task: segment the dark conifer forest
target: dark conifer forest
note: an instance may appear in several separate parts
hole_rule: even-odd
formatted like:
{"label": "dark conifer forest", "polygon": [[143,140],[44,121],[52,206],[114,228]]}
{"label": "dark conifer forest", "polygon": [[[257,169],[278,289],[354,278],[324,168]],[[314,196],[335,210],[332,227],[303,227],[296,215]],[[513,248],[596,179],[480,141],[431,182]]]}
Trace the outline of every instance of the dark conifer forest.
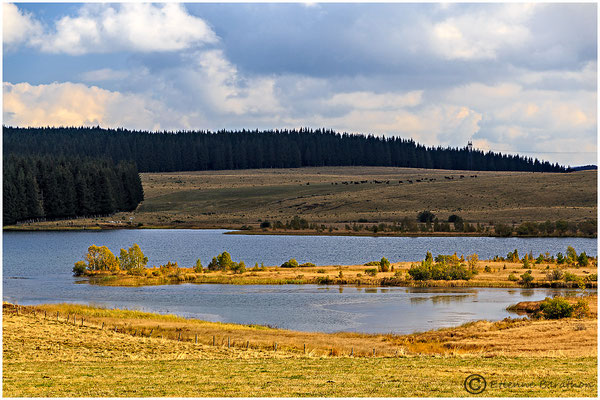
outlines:
{"label": "dark conifer forest", "polygon": [[68,218],[79,216],[106,215],[119,211],[133,211],[143,199],[143,189],[135,163],[123,161],[116,164],[110,159],[94,159],[74,157],[26,155],[5,155],[3,162],[3,224],[7,225],[26,220]]}
{"label": "dark conifer forest", "polygon": [[112,158],[115,162],[134,161],[140,172],[161,172],[261,168],[287,168],[313,166],[385,166],[460,170],[562,172],[568,171],[565,167],[526,157],[458,148],[426,147],[411,140],[394,137],[380,137],[339,133],[330,130],[310,129],[258,131],[186,131],[158,133],[120,129],[84,128],[21,128],[3,127],[4,154],[35,155],[62,155],[66,157],[88,157]]}

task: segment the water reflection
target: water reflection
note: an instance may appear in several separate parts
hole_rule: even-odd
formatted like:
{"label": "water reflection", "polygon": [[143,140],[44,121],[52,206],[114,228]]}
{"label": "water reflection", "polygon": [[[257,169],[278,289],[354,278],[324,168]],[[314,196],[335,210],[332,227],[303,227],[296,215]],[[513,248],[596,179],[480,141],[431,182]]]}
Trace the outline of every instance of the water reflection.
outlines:
{"label": "water reflection", "polygon": [[422,259],[428,250],[435,254],[479,254],[480,258],[490,258],[497,254],[502,255],[517,248],[520,252],[563,251],[570,245],[591,255],[597,254],[597,241],[593,239],[567,238],[522,239],[512,238],[398,238],[223,235],[221,230],[121,230],[93,232],[7,232],[3,234],[3,300],[23,304],[71,302],[173,314],[216,321],[277,326],[286,329],[331,332],[339,331],[407,333],[456,325],[479,319],[498,320],[512,315],[504,309],[509,305],[524,300],[538,300],[566,292],[555,289],[394,288],[351,287],[304,285],[199,285],[187,284],[129,288],[76,284],[71,272],[74,262],[80,259],[90,244],[106,245],[117,254],[120,248],[137,242],[149,258],[151,264],[163,264],[170,260],[178,261],[180,265],[193,265],[197,258],[208,260],[226,249],[234,260],[243,260],[248,265],[263,262],[267,265],[279,265],[293,257],[302,262],[309,261],[318,265],[357,264],[386,256],[391,262]]}
{"label": "water reflection", "polygon": [[409,301],[413,304],[418,304],[430,301],[434,304],[443,304],[458,303],[463,302],[467,300],[476,301],[472,298],[476,297],[476,294],[436,294],[431,296],[425,297],[419,297],[411,296]]}

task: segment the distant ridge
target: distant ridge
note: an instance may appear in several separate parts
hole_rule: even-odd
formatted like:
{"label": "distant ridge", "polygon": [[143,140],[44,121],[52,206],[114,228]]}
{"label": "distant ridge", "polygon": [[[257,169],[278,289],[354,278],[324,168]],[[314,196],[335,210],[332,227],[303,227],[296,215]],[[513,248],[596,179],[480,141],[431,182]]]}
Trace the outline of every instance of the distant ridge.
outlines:
{"label": "distant ridge", "polygon": [[339,133],[333,130],[308,128],[276,130],[194,131],[162,132],[135,131],[124,129],[105,129],[98,127],[65,127],[31,128],[3,127],[3,149],[5,156],[9,154],[109,158],[116,162],[123,161],[134,161],[140,172],[163,172],[271,168],[287,168],[331,166],[380,166],[414,168],[458,170],[491,171],[568,172],[566,167],[525,156],[503,154],[490,151],[486,152],[467,146],[461,148],[424,146],[411,139],[358,134]]}
{"label": "distant ridge", "polygon": [[596,170],[598,169],[597,165],[583,165],[585,166],[570,167],[569,170],[571,172],[581,171],[588,170]]}

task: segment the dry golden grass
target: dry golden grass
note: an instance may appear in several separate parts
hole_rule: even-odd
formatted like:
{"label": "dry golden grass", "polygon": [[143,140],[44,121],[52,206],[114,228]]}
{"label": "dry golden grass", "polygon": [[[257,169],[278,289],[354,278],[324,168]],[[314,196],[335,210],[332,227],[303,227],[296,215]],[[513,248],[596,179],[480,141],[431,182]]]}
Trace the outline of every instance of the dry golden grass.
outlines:
{"label": "dry golden grass", "polygon": [[[3,315],[3,396],[11,396],[367,396],[466,396],[462,383],[469,374],[478,373],[486,377],[490,386],[484,394],[488,396],[595,396],[597,392],[596,319],[549,321],[522,321],[478,322],[455,328],[404,336],[382,335],[314,334],[212,323],[131,311],[98,309],[74,305],[51,305],[21,308],[18,316],[14,307],[5,304]],[[405,349],[396,356],[371,355],[364,357],[306,355],[283,345],[278,349],[245,348],[196,344],[188,337],[182,341],[142,337],[122,332],[116,333],[97,324],[103,320],[131,326],[164,326],[162,332],[183,327],[189,332],[200,329],[227,335],[245,334],[253,338],[266,333],[282,344],[295,335],[314,344],[322,338],[348,344],[362,341],[373,347]],[[55,316],[44,318],[42,311],[77,312],[86,319],[86,326],[75,325]],[[513,383],[511,387],[492,387],[492,381]]]}
{"label": "dry golden grass", "polygon": [[[527,319],[508,320],[497,322],[480,321],[462,326],[409,335],[367,334],[345,332],[329,334],[314,332],[302,332],[278,329],[261,326],[232,324],[181,318],[173,315],[162,315],[130,310],[118,310],[71,304],[51,304],[32,307],[20,307],[20,313],[39,322],[49,322],[53,325],[68,326],[75,328],[100,330],[104,336],[123,335],[140,337],[146,339],[161,339],[194,344],[197,336],[199,345],[214,348],[227,347],[253,351],[272,351],[276,342],[278,354],[282,352],[293,355],[332,356],[373,356],[373,348],[378,356],[433,354],[445,355],[468,354],[502,355],[521,356],[525,355],[550,356],[561,354],[571,356],[589,356],[596,353],[597,319],[596,296],[585,296],[591,310],[591,317],[586,319],[570,319],[547,321],[534,321]],[[5,316],[16,316],[14,306],[5,305]],[[212,347],[214,337],[216,346]],[[85,323],[81,327],[82,317]],[[56,311],[59,315],[57,322]]]}
{"label": "dry golden grass", "polygon": [[[108,218],[79,220],[66,222],[50,222],[25,226],[47,228],[58,227],[107,225],[119,227],[134,216],[134,225],[140,223],[152,227],[221,227],[238,228],[242,225],[259,226],[259,220],[286,221],[298,214],[311,222],[329,224],[343,229],[346,223],[362,219],[386,223],[397,222],[406,217],[414,219],[419,211],[426,209],[433,211],[442,222],[452,214],[459,214],[469,222],[517,224],[526,221],[564,220],[574,222],[596,218],[597,202],[596,170],[565,174],[510,172],[477,172],[377,167],[320,167],[315,168],[155,173],[141,174],[146,199],[134,213],[121,213]],[[365,183],[344,185],[351,181],[369,181]],[[122,222],[112,225],[107,221]],[[446,176],[455,178],[449,181]]]}
{"label": "dry golden grass", "polygon": [[[435,281],[417,282],[405,279],[412,262],[404,262],[392,263],[393,271],[379,272],[374,276],[370,276],[364,271],[378,267],[359,265],[342,266],[336,265],[291,268],[267,267],[261,270],[248,269],[245,273],[238,274],[228,271],[217,271],[197,273],[190,268],[180,268],[180,275],[169,278],[152,276],[152,269],[148,269],[146,277],[131,276],[122,271],[116,274],[102,270],[91,277],[90,282],[102,285],[125,286],[135,286],[165,284],[175,284],[184,282],[234,284],[310,284],[319,283],[319,279],[329,279],[331,284],[345,284],[371,286],[390,285],[394,286],[463,287],[523,287],[518,281],[511,281],[507,278],[512,274],[519,279],[521,275],[530,270],[534,280],[532,286],[549,286],[552,282],[547,279],[547,275],[552,269],[559,268],[563,273],[568,272],[582,279],[597,273],[596,259],[590,259],[590,265],[586,267],[569,267],[552,263],[531,264],[525,269],[522,263],[483,260],[477,263],[478,274],[468,281]],[[596,288],[597,282],[587,282],[588,286]],[[567,285],[563,280],[554,284]],[[567,284],[578,287],[573,281]],[[485,272],[487,266],[490,272]]]}

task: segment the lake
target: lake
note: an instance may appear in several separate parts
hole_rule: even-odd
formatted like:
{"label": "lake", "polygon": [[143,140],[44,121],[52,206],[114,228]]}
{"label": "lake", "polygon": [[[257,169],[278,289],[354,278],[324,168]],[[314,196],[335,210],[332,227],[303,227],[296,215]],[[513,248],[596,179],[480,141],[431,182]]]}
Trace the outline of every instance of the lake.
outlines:
{"label": "lake", "polygon": [[305,285],[174,285],[131,288],[95,286],[77,283],[71,272],[73,263],[81,259],[90,244],[106,245],[117,255],[120,248],[138,243],[149,258],[150,265],[176,261],[182,266],[191,266],[200,257],[204,265],[221,251],[229,251],[235,261],[244,260],[249,267],[256,262],[276,266],[291,258],[320,265],[333,264],[347,265],[360,264],[386,256],[391,262],[422,260],[428,250],[436,254],[478,254],[480,258],[490,258],[517,249],[521,255],[532,250],[534,256],[547,251],[553,254],[564,252],[569,245],[592,256],[597,256],[597,240],[578,238],[508,238],[436,237],[430,238],[249,235],[226,235],[223,230],[140,230],[37,232],[3,232],[3,300],[23,304],[34,304],[56,302],[73,302],[175,314],[215,321],[262,324],[297,330],[330,332],[343,331],[406,333],[456,325],[478,319],[498,320],[511,315],[504,309],[510,304],[525,300],[536,300],[567,292],[553,289],[469,289],[366,288]]}

